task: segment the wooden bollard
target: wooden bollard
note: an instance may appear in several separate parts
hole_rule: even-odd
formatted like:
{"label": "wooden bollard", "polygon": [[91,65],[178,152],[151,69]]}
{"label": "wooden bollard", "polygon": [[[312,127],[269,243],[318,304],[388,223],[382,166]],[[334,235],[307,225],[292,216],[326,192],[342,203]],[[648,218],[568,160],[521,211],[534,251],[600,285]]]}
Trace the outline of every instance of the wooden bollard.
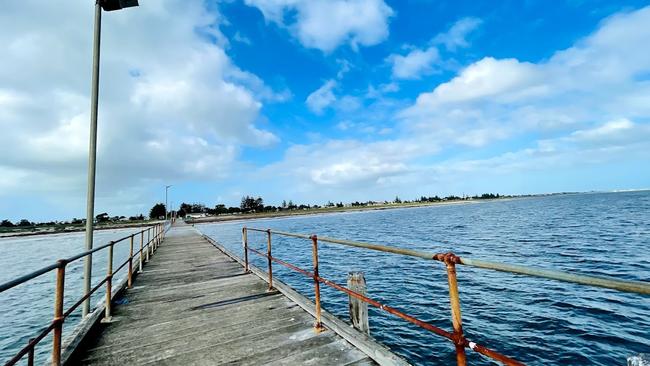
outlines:
{"label": "wooden bollard", "polygon": [[[349,296],[349,312],[352,325],[361,332],[370,335],[368,313],[368,304],[361,300],[351,296]],[[366,297],[366,284],[363,272],[348,272],[347,284],[349,289]]]}

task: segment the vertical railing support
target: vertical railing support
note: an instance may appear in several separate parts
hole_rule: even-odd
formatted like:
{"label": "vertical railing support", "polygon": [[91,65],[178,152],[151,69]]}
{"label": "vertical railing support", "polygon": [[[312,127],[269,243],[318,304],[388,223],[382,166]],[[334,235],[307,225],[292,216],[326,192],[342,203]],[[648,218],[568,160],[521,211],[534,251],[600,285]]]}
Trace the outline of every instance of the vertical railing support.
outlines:
{"label": "vertical railing support", "polygon": [[132,280],[133,272],[133,268],[132,263],[133,257],[134,237],[135,234],[132,234],[130,238],[130,249],[129,253],[128,272],[128,281],[127,285],[130,290],[132,288],[133,278]]}
{"label": "vertical railing support", "polygon": [[147,230],[147,236],[146,253],[146,257],[145,262],[147,262],[148,263],[150,259],[150,253],[151,239],[150,230],[151,232],[151,228],[150,226]]}
{"label": "vertical railing support", "polygon": [[106,291],[105,308],[105,316],[102,322],[110,322],[111,318],[111,310],[112,290],[112,286],[113,268],[112,270],[113,262],[113,256],[114,242],[110,241],[108,248],[107,261]]}
{"label": "vertical railing support", "polygon": [[[29,349],[28,354],[28,358],[27,365],[29,366],[33,366],[34,364],[34,347],[36,346],[33,346]],[[30,338],[28,342],[30,345],[34,340],[34,338]]]}
{"label": "vertical railing support", "polygon": [[142,273],[143,271],[143,265],[144,245],[144,229],[140,234],[140,242],[139,261],[139,272],[137,273]]}
{"label": "vertical railing support", "polygon": [[243,226],[242,233],[242,241],[244,249],[245,270],[246,273],[250,272],[249,271],[248,249],[247,229],[248,228],[244,227]]}
{"label": "vertical railing support", "polygon": [[449,253],[444,256],[444,261],[446,266],[448,278],[449,291],[453,330],[454,328],[454,341],[456,352],[457,366],[465,366],[466,364],[465,341],[462,328],[462,324],[460,302],[458,290],[456,271],[455,265],[460,260],[453,253]]}
{"label": "vertical railing support", "polygon": [[[365,302],[352,296],[349,296],[349,314],[351,322],[354,328],[365,334],[370,334],[369,326],[368,307],[368,303]],[[367,295],[365,278],[363,272],[348,272],[347,285],[350,290],[365,296]]]}
{"label": "vertical railing support", "polygon": [[315,303],[316,321],[314,327],[317,332],[320,332],[324,330],[321,320],[320,288],[319,276],[318,255],[318,242],[317,235],[311,235],[312,245],[313,269],[314,281],[315,299]]}
{"label": "vertical railing support", "polygon": [[63,313],[64,292],[65,276],[65,270],[67,263],[65,260],[59,260],[56,272],[56,286],[55,290],[54,313],[53,323],[54,323],[53,333],[52,354],[52,365],[57,366],[61,365],[62,330],[64,320]]}
{"label": "vertical railing support", "polygon": [[273,278],[272,257],[272,240],[271,238],[272,234],[270,229],[267,229],[267,248],[268,270],[268,274],[269,278],[268,285],[268,292],[274,291],[273,284]]}

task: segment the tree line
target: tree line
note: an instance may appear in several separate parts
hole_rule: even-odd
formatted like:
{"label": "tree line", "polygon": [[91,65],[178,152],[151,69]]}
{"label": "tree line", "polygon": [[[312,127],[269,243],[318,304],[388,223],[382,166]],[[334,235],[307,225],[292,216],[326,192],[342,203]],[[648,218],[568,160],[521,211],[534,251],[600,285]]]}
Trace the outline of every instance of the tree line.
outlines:
{"label": "tree line", "polygon": [[[224,204],[217,204],[212,208],[200,203],[182,203],[176,213],[178,217],[184,217],[188,214],[202,214],[213,215],[272,212],[329,208],[358,207],[379,205],[402,204],[467,200],[497,199],[511,196],[504,196],[497,193],[485,193],[480,195],[468,196],[459,196],[451,195],[443,197],[437,196],[424,196],[411,200],[402,200],[398,195],[391,201],[374,201],[370,200],[364,202],[356,201],[345,204],[341,201],[336,203],[329,201],[323,205],[311,204],[297,204],[290,200],[284,200],[279,206],[265,205],[263,198],[247,195],[242,198],[239,206],[232,206],[228,207]],[[75,225],[81,225],[85,223],[85,219],[74,218],[68,221],[32,222],[26,219],[22,219],[16,222],[5,219],[0,222],[0,228],[24,228],[40,226]],[[111,216],[106,212],[96,215],[95,222],[99,224],[108,223],[144,221],[148,218],[141,214],[129,217],[123,216]],[[163,219],[168,211],[163,203],[156,203],[149,211],[148,219]]]}
{"label": "tree line", "polygon": [[286,211],[297,210],[304,210],[328,208],[358,207],[380,205],[421,203],[428,203],[448,201],[469,200],[496,199],[506,197],[499,194],[485,193],[480,195],[468,196],[463,197],[452,195],[441,197],[437,195],[428,197],[424,196],[411,200],[401,200],[398,195],[391,201],[368,201],[362,202],[356,201],[345,204],[341,201],[337,203],[330,201],[323,205],[301,204],[297,204],[290,200],[283,200],[280,206],[269,205],[265,205],[262,197],[249,196],[247,195],[242,198],[239,206],[232,206],[228,207],[224,204],[217,204],[212,208],[200,203],[182,203],[176,212],[179,217],[185,217],[189,214],[223,215],[228,214],[257,213]]}

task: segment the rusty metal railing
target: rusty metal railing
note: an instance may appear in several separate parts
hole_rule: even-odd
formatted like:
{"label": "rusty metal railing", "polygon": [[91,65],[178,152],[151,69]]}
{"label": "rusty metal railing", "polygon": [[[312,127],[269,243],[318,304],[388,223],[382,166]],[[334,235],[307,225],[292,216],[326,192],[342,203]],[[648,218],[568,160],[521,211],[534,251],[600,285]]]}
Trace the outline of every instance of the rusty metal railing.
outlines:
{"label": "rusty metal railing", "polygon": [[[589,276],[560,271],[457,257],[454,253],[432,253],[389,246],[324,237],[263,229],[242,227],[242,242],[244,250],[245,271],[249,271],[248,251],[267,258],[269,291],[273,288],[273,278],[272,263],[275,262],[313,279],[315,287],[315,327],[318,331],[322,330],[320,296],[320,283],[324,284],[434,333],[451,341],[455,346],[457,365],[462,366],[466,365],[466,348],[498,361],[506,365],[523,365],[523,363],[467,339],[463,333],[460,301],[457,282],[456,265],[461,265],[544,278],[590,286],[595,286],[627,292],[650,295],[650,282],[623,280],[604,277]],[[324,242],[414,257],[442,262],[445,264],[448,280],[453,332],[448,331],[418,319],[403,312],[358,293],[320,276],[318,270],[318,242]],[[272,234],[283,236],[311,240],[312,246],[313,271],[309,271],[272,256]],[[248,231],[264,232],[267,236],[267,249],[266,253],[248,246]]]}
{"label": "rusty metal railing", "polygon": [[[165,224],[157,223],[142,230],[109,243],[56,262],[33,272],[0,285],[0,293],[27,282],[56,269],[56,282],[54,298],[54,316],[52,321],[45,329],[29,340],[28,344],[16,353],[13,358],[6,362],[5,366],[15,365],[26,355],[28,355],[27,365],[32,366],[34,362],[34,351],[37,344],[51,332],[53,332],[53,337],[51,359],[52,365],[61,365],[62,339],[62,332],[65,319],[71,314],[87,299],[104,285],[106,286],[104,318],[108,321],[111,317],[112,281],[114,275],[128,265],[127,282],[127,287],[131,289],[133,281],[133,260],[137,254],[139,273],[143,268],[143,262],[148,262],[151,256],[162,242],[165,232]],[[64,293],[65,271],[68,264],[104,249],[108,249],[107,262],[107,275],[86,294],[76,301],[71,307],[64,311]],[[113,246],[128,239],[130,243],[129,258],[113,271]],[[137,235],[140,240],[139,250],[134,253],[134,240]],[[144,238],[146,233],[147,239],[146,245]]]}

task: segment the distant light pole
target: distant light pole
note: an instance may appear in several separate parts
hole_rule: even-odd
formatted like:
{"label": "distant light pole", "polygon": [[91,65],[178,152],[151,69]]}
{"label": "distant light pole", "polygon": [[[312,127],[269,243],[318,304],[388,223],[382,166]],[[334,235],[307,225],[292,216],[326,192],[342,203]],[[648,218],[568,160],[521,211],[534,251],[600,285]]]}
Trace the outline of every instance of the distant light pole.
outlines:
{"label": "distant light pole", "polygon": [[166,185],[165,188],[165,220],[167,220],[167,215],[169,210],[168,207],[168,192],[169,188],[173,186],[174,185]]}
{"label": "distant light pole", "polygon": [[[93,245],[93,232],[95,189],[96,161],[97,129],[98,101],[99,78],[101,19],[102,9],[106,11],[118,10],[129,7],[138,6],[138,0],[96,0],[95,9],[92,82],[91,101],[90,138],[89,148],[88,171],[87,206],[85,241],[85,248],[87,251],[92,249]],[[84,293],[87,297],[82,306],[82,314],[85,318],[90,312],[90,298],[89,294],[91,287],[92,261],[92,255],[89,255],[84,258]]]}

